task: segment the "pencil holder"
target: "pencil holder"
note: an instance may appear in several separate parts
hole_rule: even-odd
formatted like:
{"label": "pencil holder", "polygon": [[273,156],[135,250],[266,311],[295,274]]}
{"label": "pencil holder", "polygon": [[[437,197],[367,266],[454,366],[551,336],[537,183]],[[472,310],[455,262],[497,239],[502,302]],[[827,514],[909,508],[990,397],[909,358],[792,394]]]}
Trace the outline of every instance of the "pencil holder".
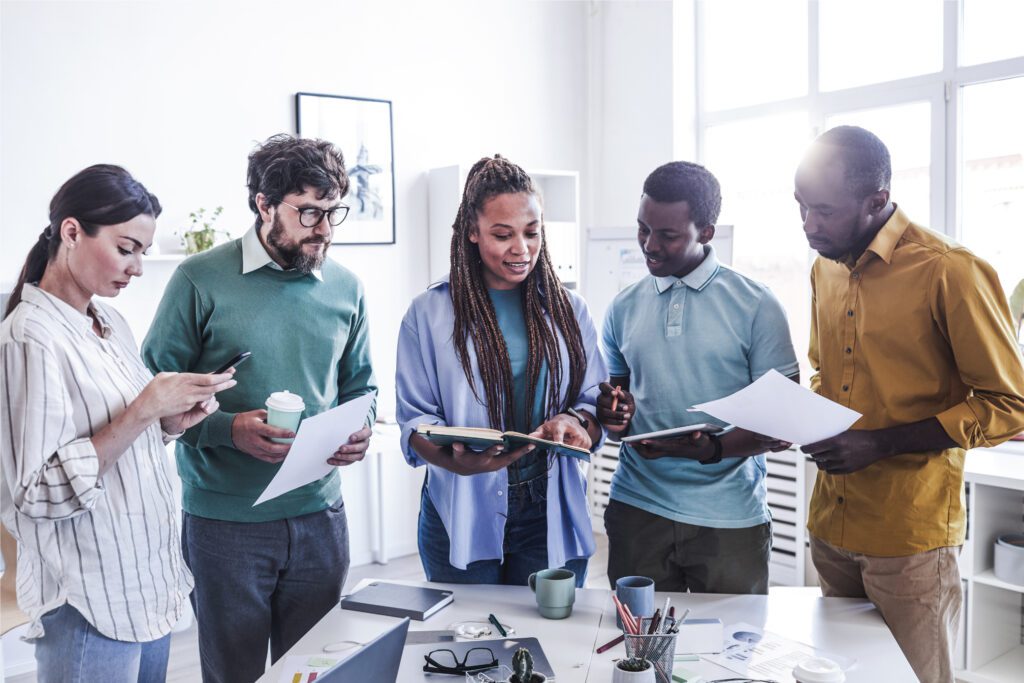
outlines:
{"label": "pencil holder", "polygon": [[[672,683],[672,675],[677,633],[660,633],[649,635],[638,635],[624,634],[624,642],[627,656],[645,659],[653,664],[657,683]],[[640,634],[646,634],[650,627],[652,619],[648,618],[641,618]],[[665,630],[674,626],[674,619],[668,618]]]}

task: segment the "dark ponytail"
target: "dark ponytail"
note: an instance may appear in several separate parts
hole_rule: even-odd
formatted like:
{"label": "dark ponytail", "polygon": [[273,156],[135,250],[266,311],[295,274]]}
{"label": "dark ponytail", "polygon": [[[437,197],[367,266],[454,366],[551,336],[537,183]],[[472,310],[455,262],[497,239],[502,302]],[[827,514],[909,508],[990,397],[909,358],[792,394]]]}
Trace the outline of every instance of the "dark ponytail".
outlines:
{"label": "dark ponytail", "polygon": [[124,223],[141,214],[158,217],[162,210],[158,199],[124,169],[115,165],[97,164],[80,171],[64,183],[51,200],[49,212],[50,221],[29,253],[4,313],[5,319],[21,301],[22,291],[25,283],[35,284],[43,277],[46,267],[57,255],[61,242],[60,228],[66,218],[75,218],[88,236],[93,237],[102,226]]}

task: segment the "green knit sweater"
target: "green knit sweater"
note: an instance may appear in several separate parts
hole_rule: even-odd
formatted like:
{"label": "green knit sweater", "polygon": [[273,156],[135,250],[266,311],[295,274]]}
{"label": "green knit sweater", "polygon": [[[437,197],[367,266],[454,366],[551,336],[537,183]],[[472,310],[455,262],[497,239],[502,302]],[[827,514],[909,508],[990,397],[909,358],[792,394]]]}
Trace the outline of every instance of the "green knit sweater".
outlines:
{"label": "green knit sweater", "polygon": [[[323,281],[296,271],[280,271],[268,265],[243,275],[241,240],[235,240],[184,261],[171,277],[142,348],[143,359],[153,372],[168,371],[211,372],[241,351],[252,351],[252,357],[236,369],[237,386],[218,395],[221,410],[186,432],[176,445],[178,470],[183,484],[183,507],[187,513],[213,519],[243,522],[258,522],[288,518],[319,511],[335,503],[341,497],[338,470],[321,479],[253,508],[253,503],[281,466],[261,461],[234,448],[230,427],[235,414],[264,407],[270,393],[285,390],[301,395],[306,404],[305,418],[377,389],[371,365],[365,303],[361,284],[350,271],[328,258],[322,269]],[[374,421],[375,406],[367,420]]]}

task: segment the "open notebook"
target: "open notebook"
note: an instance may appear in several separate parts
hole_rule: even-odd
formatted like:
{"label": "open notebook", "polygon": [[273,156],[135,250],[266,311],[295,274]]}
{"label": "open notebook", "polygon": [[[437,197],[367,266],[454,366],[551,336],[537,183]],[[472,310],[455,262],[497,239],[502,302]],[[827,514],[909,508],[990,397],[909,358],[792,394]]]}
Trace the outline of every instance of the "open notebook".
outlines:
{"label": "open notebook", "polygon": [[497,430],[482,428],[456,427],[422,424],[415,431],[435,444],[446,446],[457,442],[462,443],[475,450],[483,450],[502,443],[509,450],[518,448],[528,444],[533,444],[552,453],[573,457],[588,462],[590,461],[590,453],[587,449],[548,440],[512,431],[501,432]]}

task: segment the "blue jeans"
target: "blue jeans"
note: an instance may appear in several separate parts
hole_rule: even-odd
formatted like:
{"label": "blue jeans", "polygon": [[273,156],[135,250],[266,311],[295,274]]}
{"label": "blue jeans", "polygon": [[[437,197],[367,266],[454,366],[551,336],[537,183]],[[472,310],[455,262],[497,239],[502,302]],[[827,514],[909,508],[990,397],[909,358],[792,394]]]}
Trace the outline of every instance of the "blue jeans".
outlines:
{"label": "blue jeans", "polygon": [[37,682],[42,683],[93,683],[99,681],[106,683],[162,683],[166,678],[170,641],[170,634],[151,642],[130,642],[114,640],[101,634],[71,604],[64,605],[43,615],[40,619],[46,634],[35,641],[35,655],[37,662]]}
{"label": "blue jeans", "polygon": [[[503,560],[481,560],[470,563],[464,571],[450,565],[450,539],[425,486],[422,491],[418,530],[418,542],[421,561],[429,581],[451,583],[526,585],[529,574],[548,568],[546,497],[547,479],[542,477],[508,488],[508,515],[505,527]],[[564,567],[575,573],[577,586],[582,587],[585,581],[588,559],[570,559]]]}
{"label": "blue jeans", "polygon": [[250,683],[263,675],[269,640],[272,661],[276,661],[329,611],[337,606],[349,567],[348,532],[344,507],[340,500],[336,506],[305,516],[259,523],[236,523],[183,514],[182,545],[184,558],[195,578],[195,589],[191,597],[198,624],[201,667],[204,683]]}

